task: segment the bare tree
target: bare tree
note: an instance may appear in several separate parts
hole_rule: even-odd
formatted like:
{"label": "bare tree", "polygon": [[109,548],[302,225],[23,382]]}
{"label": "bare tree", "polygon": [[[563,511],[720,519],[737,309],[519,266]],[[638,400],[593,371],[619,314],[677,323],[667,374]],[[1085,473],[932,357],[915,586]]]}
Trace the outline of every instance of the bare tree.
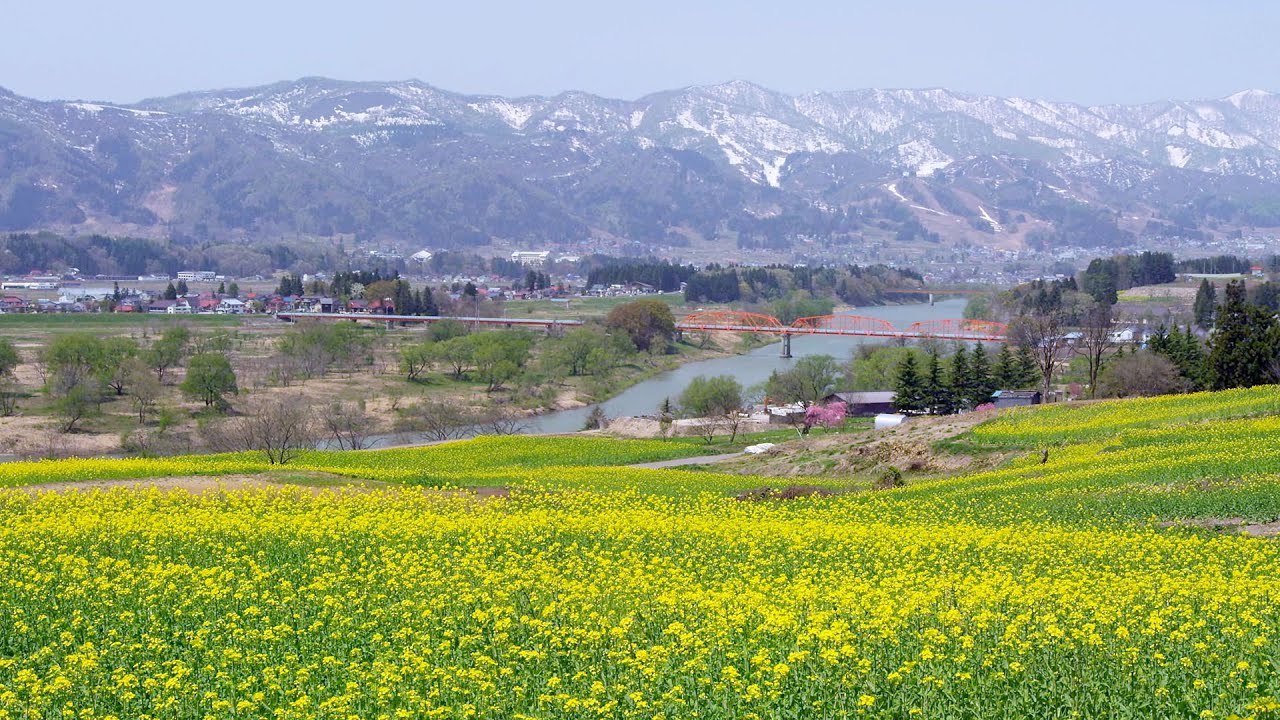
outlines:
{"label": "bare tree", "polygon": [[513,435],[518,434],[526,428],[525,418],[515,410],[508,408],[495,407],[483,413],[482,418],[478,424],[478,428],[484,435]]}
{"label": "bare tree", "polygon": [[154,410],[164,388],[161,383],[144,363],[135,359],[128,362],[129,367],[125,370],[125,377],[133,407],[138,416],[138,424],[145,424],[147,415]]}
{"label": "bare tree", "polygon": [[361,450],[370,448],[376,442],[369,437],[369,427],[372,419],[366,411],[365,405],[362,401],[354,403],[336,402],[330,405],[321,422],[328,435],[332,436],[339,450]]}
{"label": "bare tree", "polygon": [[1113,360],[1100,375],[1100,390],[1105,397],[1131,397],[1154,396],[1188,391],[1189,383],[1180,373],[1177,367],[1166,357],[1144,350],[1131,355],[1127,355]]}
{"label": "bare tree", "polygon": [[1051,389],[1053,376],[1056,367],[1065,355],[1069,347],[1065,332],[1065,313],[1059,309],[1049,309],[1023,314],[1010,323],[1010,332],[1016,343],[1030,350],[1042,378],[1042,390],[1046,400]]}
{"label": "bare tree", "polygon": [[430,440],[443,441],[460,439],[472,434],[475,424],[482,419],[468,408],[461,406],[457,403],[443,400],[425,399],[406,409],[405,427],[421,432]]}
{"label": "bare tree", "polygon": [[0,417],[7,417],[15,414],[17,410],[17,403],[21,390],[20,384],[10,375],[0,375]]}
{"label": "bare tree", "polygon": [[1108,303],[1094,302],[1082,313],[1080,327],[1081,336],[1075,352],[1085,357],[1088,364],[1089,390],[1090,397],[1095,397],[1097,390],[1098,378],[1106,353],[1115,345],[1112,329],[1112,308]]}
{"label": "bare tree", "polygon": [[269,464],[287,464],[303,450],[313,447],[318,436],[312,408],[302,396],[296,395],[262,401],[252,406],[240,416],[211,425],[206,428],[206,439],[212,449],[231,452],[246,451],[264,453]]}

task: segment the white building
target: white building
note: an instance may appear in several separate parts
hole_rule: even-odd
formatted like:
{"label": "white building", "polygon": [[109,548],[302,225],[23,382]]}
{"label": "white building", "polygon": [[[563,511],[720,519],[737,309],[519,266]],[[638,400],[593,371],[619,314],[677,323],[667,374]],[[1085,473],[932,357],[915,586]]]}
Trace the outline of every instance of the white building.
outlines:
{"label": "white building", "polygon": [[211,282],[218,278],[216,272],[207,270],[200,271],[181,271],[177,273],[177,279],[190,282]]}
{"label": "white building", "polygon": [[247,305],[243,302],[234,298],[223,298],[214,312],[220,314],[244,314],[247,310]]}
{"label": "white building", "polygon": [[550,256],[550,251],[515,251],[511,253],[511,260],[526,266],[541,266],[545,264]]}

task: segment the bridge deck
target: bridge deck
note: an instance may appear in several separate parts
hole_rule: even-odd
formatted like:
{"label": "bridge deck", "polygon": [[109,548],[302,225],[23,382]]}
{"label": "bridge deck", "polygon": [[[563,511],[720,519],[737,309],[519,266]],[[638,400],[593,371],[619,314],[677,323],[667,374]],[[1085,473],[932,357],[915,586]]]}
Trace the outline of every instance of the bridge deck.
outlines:
{"label": "bridge deck", "polygon": [[[742,324],[700,321],[692,316],[676,323],[676,330],[753,333],[795,336],[800,335],[874,337],[901,339],[921,339],[930,338],[967,341],[1002,342],[1007,338],[1001,333],[992,331],[997,327],[994,323],[971,327],[969,321],[932,321],[936,327],[917,327],[925,323],[918,323],[908,330],[899,330],[882,321],[866,327],[847,326],[839,327],[824,327],[813,322],[817,318],[804,318],[791,325],[785,325],[771,317],[750,315],[754,324]],[[433,323],[445,320],[455,320],[465,324],[510,327],[575,327],[583,325],[585,321],[572,319],[415,316],[350,313],[324,313],[291,312],[276,314],[277,318],[290,321],[301,320],[337,320],[397,323]]]}

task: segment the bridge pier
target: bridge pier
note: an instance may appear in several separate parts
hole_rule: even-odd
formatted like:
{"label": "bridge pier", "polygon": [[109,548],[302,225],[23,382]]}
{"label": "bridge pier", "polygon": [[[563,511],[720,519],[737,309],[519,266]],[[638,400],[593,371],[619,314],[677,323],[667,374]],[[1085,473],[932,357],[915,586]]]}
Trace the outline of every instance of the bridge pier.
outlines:
{"label": "bridge pier", "polygon": [[790,333],[782,333],[781,337],[782,341],[781,358],[788,359],[792,358],[791,343],[792,337]]}

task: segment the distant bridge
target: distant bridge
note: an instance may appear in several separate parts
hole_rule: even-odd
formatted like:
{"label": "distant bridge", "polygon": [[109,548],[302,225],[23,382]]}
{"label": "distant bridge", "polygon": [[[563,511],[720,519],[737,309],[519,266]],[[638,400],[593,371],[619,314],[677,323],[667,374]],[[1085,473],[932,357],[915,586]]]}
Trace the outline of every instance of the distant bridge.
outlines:
{"label": "distant bridge", "polygon": [[989,289],[971,288],[957,288],[953,289],[943,288],[886,288],[882,292],[886,294],[918,294],[935,296],[958,295],[984,295],[989,294],[993,291]]}
{"label": "distant bridge", "polygon": [[[783,343],[782,357],[791,357],[791,337],[799,335],[877,337],[896,339],[934,339],[970,342],[1005,342],[1009,330],[1004,323],[979,320],[927,320],[913,323],[905,329],[899,329],[883,319],[841,314],[802,317],[787,325],[773,316],[742,311],[723,310],[695,312],[676,322],[676,331],[731,332],[780,335]],[[538,327],[550,330],[583,326],[583,320],[565,319],[420,316],[343,313],[284,312],[276,314],[277,318],[285,321],[310,320],[335,320],[381,322],[390,324],[427,323],[454,320],[465,324],[507,327]]]}
{"label": "distant bridge", "polygon": [[903,330],[882,319],[850,315],[829,315],[802,317],[787,325],[773,316],[739,311],[707,311],[690,314],[676,323],[678,331],[713,331],[759,333],[781,335],[783,342],[782,357],[790,357],[791,336],[807,335],[878,337],[897,339],[935,339],[980,342],[1004,342],[1008,334],[1007,324],[981,320],[929,320],[915,322]]}

